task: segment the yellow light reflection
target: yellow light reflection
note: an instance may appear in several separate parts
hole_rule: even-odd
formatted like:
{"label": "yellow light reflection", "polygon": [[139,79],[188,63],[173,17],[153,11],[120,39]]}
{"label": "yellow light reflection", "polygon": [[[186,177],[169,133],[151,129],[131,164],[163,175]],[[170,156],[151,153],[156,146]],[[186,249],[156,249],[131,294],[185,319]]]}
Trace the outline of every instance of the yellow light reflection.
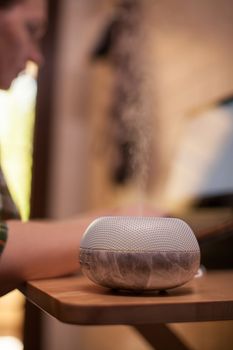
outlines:
{"label": "yellow light reflection", "polygon": [[8,92],[0,91],[0,135],[1,157],[1,163],[10,191],[15,202],[18,207],[23,220],[27,220],[29,216],[30,189],[31,183],[32,151],[32,140],[34,124],[34,116],[37,87],[36,80],[37,70],[37,66],[31,62],[27,65],[27,69],[13,82]]}
{"label": "yellow light reflection", "polygon": [[13,350],[23,350],[23,346],[22,342],[18,339],[14,337],[7,336],[5,337],[0,337],[0,349]]}

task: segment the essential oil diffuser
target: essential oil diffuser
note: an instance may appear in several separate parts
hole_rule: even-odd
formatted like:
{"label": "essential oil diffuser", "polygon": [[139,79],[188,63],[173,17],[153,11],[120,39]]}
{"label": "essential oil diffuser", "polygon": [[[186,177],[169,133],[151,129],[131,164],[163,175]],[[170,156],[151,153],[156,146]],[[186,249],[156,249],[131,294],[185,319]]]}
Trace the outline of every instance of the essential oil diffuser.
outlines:
{"label": "essential oil diffuser", "polygon": [[156,290],[164,290],[176,287],[181,285],[193,278],[199,268],[200,260],[200,249],[196,238],[192,230],[184,221],[175,218],[153,217],[131,217],[101,217],[92,222],[83,235],[80,246],[80,262],[83,273],[92,281],[102,286],[117,289],[123,289],[139,291]]}

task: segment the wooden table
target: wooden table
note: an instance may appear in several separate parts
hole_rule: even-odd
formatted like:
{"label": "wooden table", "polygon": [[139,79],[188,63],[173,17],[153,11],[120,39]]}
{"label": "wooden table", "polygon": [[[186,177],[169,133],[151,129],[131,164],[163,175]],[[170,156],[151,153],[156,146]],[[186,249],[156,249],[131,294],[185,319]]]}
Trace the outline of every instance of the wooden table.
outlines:
{"label": "wooden table", "polygon": [[23,292],[29,300],[41,309],[62,322],[80,325],[133,325],[157,349],[167,349],[172,345],[171,349],[175,350],[188,349],[171,331],[166,325],[167,323],[212,321],[233,319],[233,270],[227,271],[209,271],[201,277],[195,279],[183,286],[169,291],[163,294],[156,293],[138,294],[132,294],[125,292],[115,292],[95,285],[82,275],[63,278],[35,281],[27,283]]}

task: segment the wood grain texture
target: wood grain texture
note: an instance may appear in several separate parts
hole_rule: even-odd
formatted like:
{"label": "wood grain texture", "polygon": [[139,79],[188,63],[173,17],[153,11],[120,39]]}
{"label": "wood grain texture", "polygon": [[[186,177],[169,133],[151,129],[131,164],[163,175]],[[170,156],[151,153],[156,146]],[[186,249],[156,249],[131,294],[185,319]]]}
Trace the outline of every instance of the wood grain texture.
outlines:
{"label": "wood grain texture", "polygon": [[23,292],[28,299],[46,312],[63,322],[72,324],[87,325],[126,324],[130,325],[160,323],[193,322],[205,321],[228,320],[233,319],[233,271],[213,271],[206,273],[203,277],[194,279],[182,287],[174,289],[163,295],[156,293],[138,294],[118,293],[106,288],[99,287],[91,282],[86,278],[82,276],[77,276],[29,282],[25,287]]}

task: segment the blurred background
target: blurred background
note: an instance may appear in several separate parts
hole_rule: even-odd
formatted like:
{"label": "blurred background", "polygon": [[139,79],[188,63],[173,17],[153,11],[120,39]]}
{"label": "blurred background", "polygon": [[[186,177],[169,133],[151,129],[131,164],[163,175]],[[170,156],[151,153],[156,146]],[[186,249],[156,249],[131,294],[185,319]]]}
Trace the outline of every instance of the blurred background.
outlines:
{"label": "blurred background", "polygon": [[[39,71],[30,63],[25,71],[14,83],[9,92],[0,92],[1,160],[11,192],[18,206],[23,220],[30,218],[63,218],[93,209],[145,202],[165,211],[179,215],[198,205],[207,208],[224,208],[224,215],[232,218],[233,196],[233,26],[233,4],[231,0],[210,0],[190,2],[179,0],[156,1],[144,0],[50,0],[50,24],[43,44],[47,64]],[[43,314],[27,303],[18,292],[14,292],[0,300],[0,349],[16,350],[24,348],[32,350],[95,349],[151,349],[138,334],[129,327],[81,327],[64,325]],[[231,349],[232,340],[232,322],[215,322],[211,323],[170,325],[195,349]]]}

